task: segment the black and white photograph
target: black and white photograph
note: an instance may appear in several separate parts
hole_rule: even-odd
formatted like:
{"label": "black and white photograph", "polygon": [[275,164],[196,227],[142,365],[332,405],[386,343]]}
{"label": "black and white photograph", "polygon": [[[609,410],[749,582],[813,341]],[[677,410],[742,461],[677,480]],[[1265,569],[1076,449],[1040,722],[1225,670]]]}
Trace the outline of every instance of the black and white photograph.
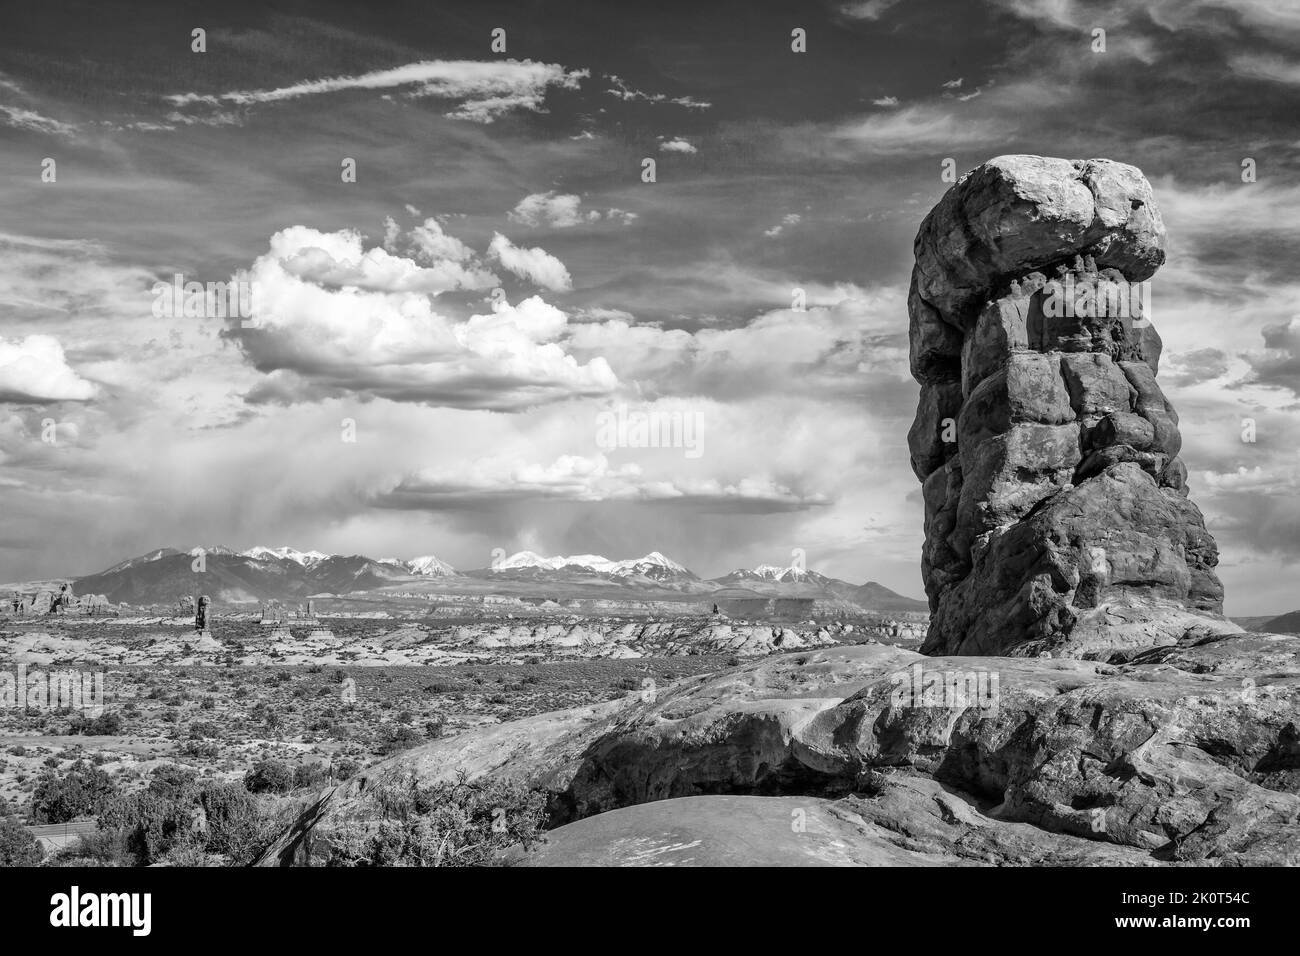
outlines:
{"label": "black and white photograph", "polygon": [[1001,894],[1076,879],[1101,938],[1237,940],[1284,918],[1242,882],[1300,862],[1300,6],[1291,0],[980,0],[263,2],[4,2],[0,54],[0,861],[3,885],[44,887],[21,921],[85,940],[147,937],[168,918],[167,887],[259,887],[255,893],[459,884],[411,869],[487,869],[530,894],[554,888],[542,868],[643,868],[758,870],[777,888],[794,867],[882,869]]}

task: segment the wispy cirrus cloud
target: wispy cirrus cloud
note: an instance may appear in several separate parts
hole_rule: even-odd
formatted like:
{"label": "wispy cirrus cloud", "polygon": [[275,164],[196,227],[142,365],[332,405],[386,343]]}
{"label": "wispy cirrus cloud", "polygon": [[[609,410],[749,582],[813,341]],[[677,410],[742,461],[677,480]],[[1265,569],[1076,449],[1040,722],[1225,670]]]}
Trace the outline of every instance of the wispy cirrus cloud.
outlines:
{"label": "wispy cirrus cloud", "polygon": [[447,116],[489,124],[502,115],[518,110],[541,112],[546,94],[553,88],[576,89],[589,72],[585,70],[569,70],[558,64],[511,59],[499,61],[445,60],[423,61],[353,76],[342,76],[303,81],[271,89],[229,91],[221,94],[182,93],[169,95],[164,98],[179,109],[203,106],[221,110],[274,103],[350,90],[381,90],[402,89],[411,99],[428,97],[461,101]]}

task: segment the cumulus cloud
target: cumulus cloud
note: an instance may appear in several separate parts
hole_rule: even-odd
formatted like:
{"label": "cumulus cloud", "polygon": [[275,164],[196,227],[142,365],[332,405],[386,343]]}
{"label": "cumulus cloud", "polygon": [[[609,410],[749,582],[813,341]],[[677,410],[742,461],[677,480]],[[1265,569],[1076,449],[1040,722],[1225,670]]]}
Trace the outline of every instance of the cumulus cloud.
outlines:
{"label": "cumulus cloud", "polygon": [[[389,292],[420,292],[436,294],[457,289],[486,289],[498,284],[497,277],[487,270],[466,264],[473,252],[457,240],[444,234],[436,220],[429,220],[412,231],[409,242],[428,265],[422,266],[413,259],[395,255],[383,248],[364,249],[361,233],[347,230],[327,234],[304,226],[289,227],[271,238],[271,255],[278,259],[284,271],[314,284]],[[386,222],[385,241],[394,245],[398,243],[391,219]]]}
{"label": "cumulus cloud", "polygon": [[676,137],[669,139],[661,139],[659,147],[662,152],[675,152],[687,154],[694,154],[698,152],[698,149],[688,141],[681,137]]}
{"label": "cumulus cloud", "polygon": [[[514,305],[495,297],[490,312],[456,320],[438,309],[437,295],[450,290],[483,288],[495,278],[467,261],[439,260],[437,251],[463,257],[464,250],[428,220],[409,237],[429,263],[425,265],[378,249],[364,250],[361,235],[348,230],[328,233],[296,225],[273,235],[269,249],[244,274],[253,285],[253,314],[247,323],[235,322],[223,334],[237,341],[254,367],[268,376],[248,395],[249,401],[288,403],[346,393],[462,408],[519,409],[579,395],[599,395],[614,389],[618,381],[603,357],[580,364],[561,345],[568,329],[566,314],[534,296]],[[544,272],[543,278],[559,282],[544,252],[500,247],[511,267]]]}
{"label": "cumulus cloud", "polygon": [[587,222],[597,221],[602,217],[597,210],[581,211],[581,198],[573,194],[559,194],[555,190],[544,193],[531,194],[523,198],[507,216],[512,220],[531,227],[546,226],[557,228],[568,228]]}
{"label": "cumulus cloud", "polygon": [[64,401],[88,401],[96,395],[97,389],[94,384],[83,379],[67,364],[62,346],[55,337],[47,335],[30,335],[24,338],[12,340],[0,338],[0,402],[23,403],[38,403]]}
{"label": "cumulus cloud", "polygon": [[1300,318],[1294,318],[1284,324],[1266,326],[1261,330],[1265,348],[1263,352],[1247,356],[1253,369],[1246,380],[1250,383],[1269,387],[1287,389],[1300,397]]}
{"label": "cumulus cloud", "polygon": [[517,110],[542,111],[545,95],[551,88],[576,89],[589,72],[582,70],[568,71],[562,65],[509,59],[497,61],[445,60],[423,61],[357,75],[308,80],[273,89],[234,91],[217,94],[182,93],[169,95],[166,99],[177,107],[203,106],[217,108],[273,103],[346,90],[383,90],[401,88],[412,98],[432,97],[462,101],[448,116],[489,124],[503,114]]}
{"label": "cumulus cloud", "polygon": [[561,261],[538,247],[527,248],[516,246],[500,233],[496,233],[488,246],[488,257],[500,262],[503,268],[519,277],[552,291],[571,291],[572,279],[567,269]]}

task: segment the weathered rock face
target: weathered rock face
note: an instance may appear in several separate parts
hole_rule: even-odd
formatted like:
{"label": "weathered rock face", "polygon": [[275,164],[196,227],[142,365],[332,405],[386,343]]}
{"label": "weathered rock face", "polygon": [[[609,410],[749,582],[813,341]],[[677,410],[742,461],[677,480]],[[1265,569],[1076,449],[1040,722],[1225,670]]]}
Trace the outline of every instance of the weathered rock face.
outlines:
{"label": "weathered rock face", "polygon": [[933,615],[924,651],[939,654],[1061,654],[1102,658],[1177,641],[1188,629],[1237,630],[1222,618],[1217,549],[1187,491],[1177,416],[1156,382],[1160,351],[1144,283],[1164,261],[1164,228],[1149,185],[1137,168],[1105,160],[1071,160],[1004,155],[971,171],[945,195],[919,228],[909,305],[912,374],[922,386],[917,415],[909,436],[912,467],[923,484],[926,540],[921,564]]}
{"label": "weathered rock face", "polygon": [[[616,848],[664,851],[699,841],[699,852],[680,855],[680,862],[801,862],[1038,864],[1195,862],[1210,865],[1300,865],[1300,729],[1300,638],[1253,634],[1185,639],[1174,646],[1150,649],[1123,665],[1056,659],[929,657],[886,645],[858,645],[778,655],[715,675],[684,680],[655,694],[546,714],[442,739],[400,754],[301,806],[298,818],[262,855],[262,865],[320,862],[328,856],[329,832],[341,821],[376,815],[366,793],[382,775],[411,773],[424,782],[455,779],[457,772],[515,780],[547,794],[555,823],[593,822],[557,831],[556,845],[539,862],[637,863]],[[744,804],[693,804],[690,817],[666,820],[671,807],[605,816],[614,809],[688,797],[718,799],[717,795],[747,795]],[[791,806],[808,810],[810,839],[770,844],[763,830],[790,832]],[[793,798],[764,806],[751,801],[778,794]]]}

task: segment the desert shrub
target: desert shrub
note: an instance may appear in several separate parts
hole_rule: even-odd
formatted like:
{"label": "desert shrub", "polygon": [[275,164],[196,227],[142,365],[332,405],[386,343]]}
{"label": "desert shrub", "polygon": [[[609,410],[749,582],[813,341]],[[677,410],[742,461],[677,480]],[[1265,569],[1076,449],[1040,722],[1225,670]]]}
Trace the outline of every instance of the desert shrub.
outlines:
{"label": "desert shrub", "polygon": [[151,776],[148,790],[162,798],[181,802],[191,796],[196,788],[197,773],[193,769],[173,764],[162,764],[155,768]]}
{"label": "desert shrub", "polygon": [[206,711],[211,711],[215,709],[215,700],[210,697],[204,697],[200,703],[200,709]]}
{"label": "desert shrub", "polygon": [[38,823],[61,823],[83,816],[97,814],[106,801],[116,796],[117,788],[110,776],[103,770],[83,760],[77,760],[62,777],[50,769],[43,770],[38,778],[32,797],[32,817]]}
{"label": "desert shrub", "polygon": [[44,856],[43,848],[33,835],[13,816],[0,819],[0,867],[34,866],[40,863]]}
{"label": "desert shrub", "polygon": [[105,713],[93,718],[89,718],[79,714],[74,714],[69,723],[69,733],[96,736],[108,736],[117,735],[122,732],[123,724],[122,717],[116,713]]}
{"label": "desert shrub", "polygon": [[425,730],[426,736],[430,739],[438,739],[444,735],[446,723],[444,718],[436,718],[425,722]]}
{"label": "desert shrub", "polygon": [[172,847],[156,861],[156,865],[163,866],[196,867],[217,867],[225,865],[226,861],[221,856],[210,853],[202,844],[196,843],[182,842]]}
{"label": "desert shrub", "polygon": [[122,833],[100,830],[92,833],[82,834],[73,841],[52,854],[48,862],[55,865],[131,866],[136,861],[127,848],[125,837]]}
{"label": "desert shrub", "polygon": [[299,788],[313,787],[321,785],[326,780],[326,769],[317,763],[304,763],[296,766],[294,770],[293,787]]}
{"label": "desert shrub", "polygon": [[188,757],[202,759],[206,758],[213,759],[220,756],[221,750],[219,744],[191,739],[184,742],[179,746],[178,751],[181,755]]}
{"label": "desert shrub", "polygon": [[545,804],[542,794],[510,781],[469,781],[463,771],[453,783],[422,784],[413,774],[390,775],[376,782],[367,792],[369,816],[350,820],[322,833],[327,849],[327,866],[491,866],[506,848],[521,844],[525,849],[541,839],[540,830]]}
{"label": "desert shrub", "polygon": [[333,763],[332,774],[336,780],[347,780],[359,773],[362,768],[359,762],[350,758],[344,758]]}
{"label": "desert shrub", "polygon": [[285,762],[274,759],[265,759],[256,762],[244,777],[244,787],[251,793],[270,793],[283,794],[291,790],[294,784],[294,771]]}
{"label": "desert shrub", "polygon": [[189,725],[188,729],[191,739],[219,738],[221,735],[221,730],[216,723],[209,721],[192,721]]}
{"label": "desert shrub", "polygon": [[268,831],[275,823],[261,814],[256,799],[244,788],[236,784],[216,784],[203,789],[198,797],[206,818],[206,852],[224,855],[237,865],[248,863],[270,835]]}
{"label": "desert shrub", "polygon": [[387,732],[380,744],[379,751],[384,754],[392,754],[408,749],[424,742],[424,738],[416,731],[409,727],[396,727]]}
{"label": "desert shrub", "polygon": [[179,799],[151,790],[147,790],[108,800],[99,814],[98,821],[100,829],[120,835],[124,841],[126,850],[136,865],[147,866],[157,862],[164,854],[192,838],[194,819],[192,811],[192,797],[188,795]]}

